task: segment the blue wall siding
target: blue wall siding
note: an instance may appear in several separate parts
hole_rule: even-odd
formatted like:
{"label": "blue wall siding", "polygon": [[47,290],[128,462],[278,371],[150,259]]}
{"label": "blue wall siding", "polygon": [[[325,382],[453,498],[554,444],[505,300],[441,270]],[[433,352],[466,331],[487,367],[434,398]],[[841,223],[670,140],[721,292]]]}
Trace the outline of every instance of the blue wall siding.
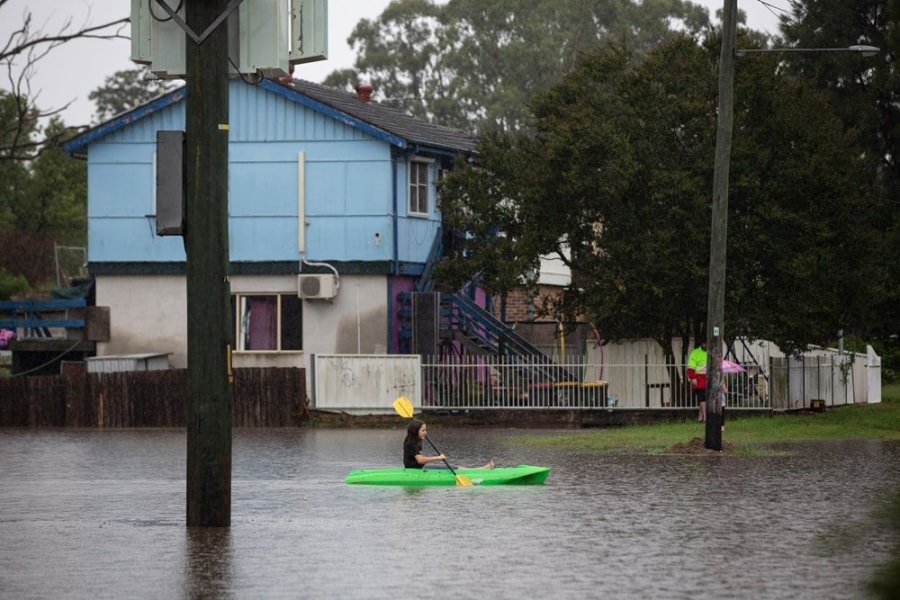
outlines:
{"label": "blue wall siding", "polygon": [[231,163],[229,169],[229,213],[232,218],[251,216],[277,216],[296,220],[298,212],[297,177],[297,161],[291,162]]}
{"label": "blue wall siding", "polygon": [[[315,227],[307,228],[307,247],[311,249],[306,258],[312,260],[339,260],[344,261],[357,260],[359,256],[366,256],[365,260],[390,260],[392,256],[392,220],[390,216],[370,217],[336,216],[316,218]],[[317,248],[333,248],[328,255],[318,255]],[[333,240],[343,240],[343,244],[335,245]]]}
{"label": "blue wall siding", "polygon": [[[397,178],[398,186],[397,206],[398,222],[397,231],[398,245],[397,249],[399,262],[425,262],[440,224],[440,214],[435,207],[435,189],[432,182],[429,192],[429,211],[428,215],[409,216],[408,188],[409,190],[408,163],[407,159],[397,160]],[[429,181],[434,182],[437,168],[437,164],[432,164],[429,169]]]}
{"label": "blue wall siding", "polygon": [[[382,261],[392,259],[395,247],[398,261],[425,262],[437,228],[440,214],[434,210],[426,217],[407,218],[407,190],[406,159],[392,157],[390,145],[263,89],[236,81],[231,83],[229,170],[229,247],[232,261],[272,261],[299,260],[298,153],[304,152],[306,259],[321,261]],[[162,237],[155,236],[153,160],[157,130],[184,129],[184,102],[170,106],[92,143],[89,150],[89,262],[184,261],[183,243],[179,236]],[[393,220],[395,207],[400,218]]]}
{"label": "blue wall siding", "polygon": [[419,217],[399,218],[398,231],[398,254],[400,262],[424,262],[431,248],[434,238],[438,234],[439,222]]}
{"label": "blue wall siding", "polygon": [[390,161],[372,162],[312,162],[307,160],[307,216],[359,215],[384,215],[390,213],[392,192],[390,172],[391,166]]}
{"label": "blue wall siding", "polygon": [[[91,165],[88,189],[89,199],[88,218],[141,216],[154,213],[152,189],[153,173],[152,160],[140,162],[134,161],[119,163],[105,162]],[[137,182],[150,182],[150,186],[134,184]],[[126,178],[121,176],[123,171],[127,171],[130,176]]]}
{"label": "blue wall siding", "polygon": [[229,250],[232,260],[249,261],[290,260],[299,260],[299,255],[297,249],[297,234],[296,219],[286,219],[279,217],[248,217],[239,219],[229,218]]}

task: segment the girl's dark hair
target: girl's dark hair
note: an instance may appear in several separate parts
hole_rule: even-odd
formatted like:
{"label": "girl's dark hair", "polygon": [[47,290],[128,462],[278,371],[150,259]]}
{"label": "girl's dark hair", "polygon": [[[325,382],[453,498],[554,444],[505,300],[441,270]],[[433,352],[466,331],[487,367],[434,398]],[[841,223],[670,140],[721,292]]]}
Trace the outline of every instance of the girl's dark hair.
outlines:
{"label": "girl's dark hair", "polygon": [[418,436],[419,435],[419,431],[424,424],[423,421],[416,419],[412,419],[408,425],[406,437],[404,441],[404,445],[411,441],[415,441],[419,448],[421,449],[422,443]]}

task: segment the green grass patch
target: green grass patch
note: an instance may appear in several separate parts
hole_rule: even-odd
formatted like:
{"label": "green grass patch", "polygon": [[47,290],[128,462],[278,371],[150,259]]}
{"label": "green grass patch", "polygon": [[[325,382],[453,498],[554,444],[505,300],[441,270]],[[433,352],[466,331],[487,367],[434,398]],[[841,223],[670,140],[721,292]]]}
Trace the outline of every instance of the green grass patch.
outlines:
{"label": "green grass patch", "polygon": [[[900,440],[900,384],[884,391],[882,404],[833,407],[823,412],[803,412],[784,414],[771,414],[727,419],[722,442],[730,447],[733,453],[744,455],[778,454],[771,446],[794,442],[855,439]],[[704,425],[691,421],[600,429],[569,434],[564,433],[523,439],[522,443],[544,447],[574,448],[609,453],[661,453],[674,446],[705,435]]]}
{"label": "green grass patch", "polygon": [[882,396],[883,402],[900,402],[900,380],[891,384],[883,385],[882,392]]}

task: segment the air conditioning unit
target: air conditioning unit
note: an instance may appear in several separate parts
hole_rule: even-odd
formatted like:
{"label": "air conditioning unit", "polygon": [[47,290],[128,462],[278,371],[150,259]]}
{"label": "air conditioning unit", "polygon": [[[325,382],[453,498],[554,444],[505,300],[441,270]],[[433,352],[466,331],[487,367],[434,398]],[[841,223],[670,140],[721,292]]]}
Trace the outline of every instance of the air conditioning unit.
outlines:
{"label": "air conditioning unit", "polygon": [[336,296],[338,285],[336,276],[332,274],[300,274],[298,277],[298,297],[305,299],[331,299]]}

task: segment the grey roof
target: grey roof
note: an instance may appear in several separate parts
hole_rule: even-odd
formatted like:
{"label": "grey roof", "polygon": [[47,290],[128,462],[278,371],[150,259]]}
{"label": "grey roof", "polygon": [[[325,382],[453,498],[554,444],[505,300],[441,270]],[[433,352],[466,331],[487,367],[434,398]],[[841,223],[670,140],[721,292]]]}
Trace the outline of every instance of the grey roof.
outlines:
{"label": "grey roof", "polygon": [[269,81],[272,85],[279,85],[297,92],[331,108],[405,140],[412,144],[456,151],[471,152],[475,150],[476,144],[475,137],[463,131],[426,122],[412,117],[394,108],[376,102],[360,100],[357,95],[304,80],[295,80],[291,84]]}
{"label": "grey roof", "polygon": [[[475,137],[463,131],[418,120],[394,108],[374,102],[366,102],[359,99],[357,95],[303,80],[295,80],[290,84],[269,80],[260,82],[260,87],[315,110],[322,112],[352,127],[356,127],[389,143],[414,150],[428,150],[439,153],[452,154],[474,152],[476,145]],[[67,153],[82,154],[90,143],[115,131],[125,127],[147,115],[183,100],[186,89],[182,86],[138,107],[125,112],[87,130],[62,145]]]}

